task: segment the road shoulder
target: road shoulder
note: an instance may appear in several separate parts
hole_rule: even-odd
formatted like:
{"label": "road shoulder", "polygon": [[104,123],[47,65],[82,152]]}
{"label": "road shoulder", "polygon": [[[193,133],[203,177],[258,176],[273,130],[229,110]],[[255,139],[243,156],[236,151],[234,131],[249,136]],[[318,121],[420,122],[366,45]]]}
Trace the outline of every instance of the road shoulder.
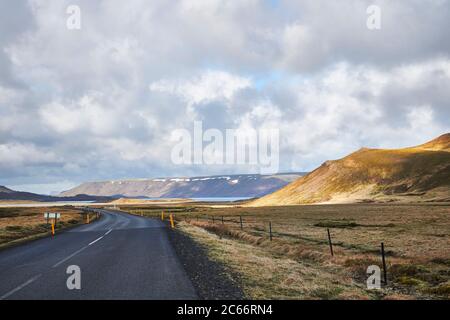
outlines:
{"label": "road shoulder", "polygon": [[195,288],[200,299],[209,300],[241,300],[246,298],[241,288],[239,275],[233,273],[230,269],[218,262],[213,260],[208,257],[207,249],[183,232],[179,230],[171,230],[169,236],[170,241],[184,268]]}

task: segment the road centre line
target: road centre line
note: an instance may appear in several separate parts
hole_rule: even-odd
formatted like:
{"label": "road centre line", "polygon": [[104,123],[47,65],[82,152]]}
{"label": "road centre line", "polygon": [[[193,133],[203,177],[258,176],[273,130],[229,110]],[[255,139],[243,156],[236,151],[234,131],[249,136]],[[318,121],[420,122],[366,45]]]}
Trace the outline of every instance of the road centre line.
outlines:
{"label": "road centre line", "polygon": [[14,289],[5,294],[0,297],[0,300],[3,300],[7,298],[15,293],[19,291],[30,284],[36,280],[43,275],[41,274],[38,275],[30,279],[24,283],[20,285]]}
{"label": "road centre line", "polygon": [[57,263],[56,264],[52,266],[52,268],[56,268],[57,267],[63,263],[70,259],[90,246],[100,240],[105,236],[111,232],[112,230],[111,228],[109,231],[102,236],[91,242],[87,245],[88,246],[83,247],[67,257]]}
{"label": "road centre line", "polygon": [[57,267],[68,260],[73,257],[77,254],[81,252],[87,248],[89,247],[87,246],[84,247],[78,250],[72,254],[60,261],[54,265],[53,264],[52,268],[56,268]]}
{"label": "road centre line", "polygon": [[95,243],[103,238],[105,236],[102,236],[97,239],[89,243],[88,246],[89,246]]}

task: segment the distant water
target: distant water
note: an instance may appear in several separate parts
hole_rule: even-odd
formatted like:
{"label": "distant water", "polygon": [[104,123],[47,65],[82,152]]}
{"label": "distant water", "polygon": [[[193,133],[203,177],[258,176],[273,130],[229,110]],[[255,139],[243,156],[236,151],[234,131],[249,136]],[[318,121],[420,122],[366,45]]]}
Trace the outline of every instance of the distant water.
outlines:
{"label": "distant water", "polygon": [[64,201],[44,202],[22,203],[15,203],[12,201],[8,203],[0,203],[0,208],[17,207],[31,208],[34,207],[58,207],[67,205],[74,206],[81,206],[85,205],[86,206],[90,204],[95,204],[95,202],[89,201]]}
{"label": "distant water", "polygon": [[[193,198],[187,198],[194,201],[199,202],[231,202],[251,199],[251,197],[195,197]],[[139,199],[146,200],[167,200],[172,198],[168,198],[148,197],[144,197],[146,198],[141,198]]]}
{"label": "distant water", "polygon": [[204,198],[191,198],[192,200],[200,202],[232,202],[236,201],[245,200],[251,199],[251,197],[206,197]]}
{"label": "distant water", "polygon": [[83,201],[69,201],[59,200],[57,201],[52,201],[50,202],[58,203],[75,204],[88,204],[97,202],[95,200]]}
{"label": "distant water", "polygon": [[[81,206],[85,205],[86,206],[91,204],[102,205],[110,205],[107,203],[97,203],[94,201],[54,201],[56,202],[22,203],[0,203],[0,208],[15,207],[54,207],[68,205],[77,206]],[[202,197],[198,198],[188,198],[197,202],[232,202],[242,200],[247,200],[252,198],[250,197]],[[171,198],[139,198],[145,200],[168,200]]]}

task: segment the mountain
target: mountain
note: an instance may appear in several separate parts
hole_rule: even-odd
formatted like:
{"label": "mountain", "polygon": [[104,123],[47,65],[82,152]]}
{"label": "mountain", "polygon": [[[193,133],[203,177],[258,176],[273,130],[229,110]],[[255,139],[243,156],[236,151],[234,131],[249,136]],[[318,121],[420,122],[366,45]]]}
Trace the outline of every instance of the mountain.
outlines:
{"label": "mountain", "polygon": [[274,193],[253,201],[250,206],[259,206],[286,205],[321,203],[342,203],[384,201],[450,201],[450,134],[445,134],[427,143],[415,147],[389,150],[364,148],[339,160],[326,162],[317,169]]}
{"label": "mountain", "polygon": [[108,197],[100,197],[85,195],[79,195],[72,197],[58,197],[45,195],[35,194],[36,193],[23,192],[12,190],[3,186],[0,186],[0,200],[16,200],[25,201],[23,200],[30,201],[48,202],[61,201],[89,201],[108,202],[115,199]]}
{"label": "mountain", "polygon": [[144,179],[92,182],[83,183],[79,186],[59,194],[62,196],[74,196],[78,194],[86,194],[98,196],[133,197],[152,197],[175,198],[227,197],[259,197],[275,191],[293,181],[302,175],[301,173],[291,173],[287,174],[267,175],[252,174],[244,175],[209,176],[199,177],[189,177]]}
{"label": "mountain", "polygon": [[0,193],[9,194],[9,193],[13,193],[14,191],[10,189],[3,186],[0,186]]}

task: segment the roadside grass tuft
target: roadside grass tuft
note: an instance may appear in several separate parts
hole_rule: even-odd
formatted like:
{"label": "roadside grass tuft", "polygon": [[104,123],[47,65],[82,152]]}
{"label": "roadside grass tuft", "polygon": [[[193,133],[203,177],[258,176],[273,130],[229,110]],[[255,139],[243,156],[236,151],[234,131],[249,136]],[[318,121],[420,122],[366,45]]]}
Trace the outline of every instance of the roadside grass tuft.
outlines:
{"label": "roadside grass tuft", "polygon": [[443,265],[448,266],[450,267],[450,259],[440,258],[435,258],[431,259],[431,262]]}
{"label": "roadside grass tuft", "polygon": [[426,292],[433,294],[435,294],[443,297],[450,298],[450,281],[447,282],[432,288],[427,289]]}
{"label": "roadside grass tuft", "polygon": [[13,232],[17,232],[21,231],[25,229],[23,226],[13,225],[9,225],[11,226],[6,226],[5,229],[7,231]]}
{"label": "roadside grass tuft", "polygon": [[361,225],[354,222],[350,222],[334,221],[328,221],[326,222],[321,222],[314,224],[315,227],[332,228],[353,228],[361,226]]}
{"label": "roadside grass tuft", "polygon": [[323,287],[325,288],[318,288],[311,291],[311,296],[314,297],[325,300],[334,300],[339,298],[339,296],[343,291],[344,290],[340,287],[331,287],[333,288],[327,287]]}
{"label": "roadside grass tuft", "polygon": [[397,279],[397,282],[403,285],[413,286],[415,287],[424,286],[425,284],[424,282],[418,279],[411,277],[405,276],[401,276],[401,277]]}
{"label": "roadside grass tuft", "polygon": [[361,224],[353,222],[343,221],[327,221],[323,222],[319,222],[314,224],[315,227],[330,228],[343,228],[341,229],[350,228],[364,227],[371,228],[391,228],[396,226],[396,225],[392,223],[386,224]]}

